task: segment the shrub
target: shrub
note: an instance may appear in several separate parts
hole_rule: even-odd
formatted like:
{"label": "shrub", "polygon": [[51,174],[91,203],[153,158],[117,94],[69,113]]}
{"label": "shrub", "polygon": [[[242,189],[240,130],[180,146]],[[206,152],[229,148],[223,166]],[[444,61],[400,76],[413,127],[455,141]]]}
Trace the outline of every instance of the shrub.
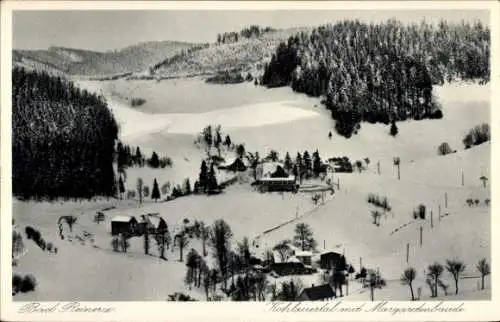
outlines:
{"label": "shrub", "polygon": [[421,204],[418,207],[418,215],[420,219],[424,220],[426,216],[426,209],[425,205]]}
{"label": "shrub", "polygon": [[14,294],[18,293],[21,289],[22,284],[23,280],[23,279],[20,275],[14,274],[12,277],[12,291]]}
{"label": "shrub", "polygon": [[398,134],[398,128],[395,122],[393,121],[391,124],[390,131],[390,135],[394,137]]}
{"label": "shrub", "polygon": [[25,232],[26,234],[28,239],[32,239],[36,242],[40,240],[41,239],[41,235],[39,231],[30,226],[28,226],[25,228]]}
{"label": "shrub", "polygon": [[134,107],[140,106],[144,104],[146,101],[145,99],[141,98],[131,98],[131,106]]}
{"label": "shrub", "polygon": [[27,274],[23,279],[21,283],[20,290],[23,293],[35,290],[36,284],[36,280],[34,276],[30,274]]}
{"label": "shrub", "polygon": [[478,125],[473,128],[467,133],[462,141],[466,149],[470,148],[474,145],[478,145],[483,143],[489,141],[491,137],[489,124],[485,123]]}
{"label": "shrub", "polygon": [[438,155],[445,155],[449,154],[453,152],[451,148],[448,143],[444,142],[438,146]]}
{"label": "shrub", "polygon": [[114,252],[118,252],[119,245],[120,243],[118,238],[116,237],[114,237],[111,242],[111,246],[112,246]]}
{"label": "shrub", "polygon": [[150,190],[148,186],[144,186],[143,189],[143,195],[144,197],[148,197],[150,193]]}
{"label": "shrub", "polygon": [[47,251],[52,252],[53,248],[54,248],[52,243],[50,242],[48,242],[46,246]]}

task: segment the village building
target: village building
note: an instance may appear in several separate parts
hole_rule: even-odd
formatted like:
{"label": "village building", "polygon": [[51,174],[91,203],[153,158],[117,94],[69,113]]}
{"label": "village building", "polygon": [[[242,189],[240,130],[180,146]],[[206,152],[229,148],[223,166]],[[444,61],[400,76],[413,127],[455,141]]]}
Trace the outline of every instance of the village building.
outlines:
{"label": "village building", "polygon": [[335,298],[335,294],[332,288],[329,284],[322,284],[324,285],[316,286],[312,285],[312,286],[303,290],[299,297],[299,301],[325,301],[332,300]]}
{"label": "village building", "polygon": [[263,192],[267,192],[278,191],[276,192],[286,191],[297,192],[299,187],[294,176],[287,173],[284,168],[283,164],[276,162],[265,162],[258,167],[257,172],[257,179],[254,185],[258,186],[259,191]]}
{"label": "village building", "polygon": [[147,229],[148,233],[153,234],[162,233],[166,231],[168,227],[166,221],[158,214],[160,213],[153,213],[151,214],[141,215],[141,220],[139,224],[141,233],[145,233]]}
{"label": "village building", "polygon": [[302,263],[305,265],[311,265],[312,263],[312,256],[313,256],[312,252],[308,251],[297,251],[294,256]]}
{"label": "village building", "polygon": [[113,236],[121,234],[133,235],[137,234],[139,226],[137,220],[132,216],[116,216],[111,219],[111,233]]}
{"label": "village building", "polygon": [[329,251],[331,252],[326,252],[321,254],[320,257],[320,267],[323,269],[332,269],[333,267],[344,266],[345,268],[346,264],[345,257],[341,254],[335,252]]}
{"label": "village building", "polygon": [[231,158],[229,159],[228,159],[222,164],[218,166],[218,169],[229,171],[238,172],[242,172],[246,171],[248,167],[245,165],[244,161],[240,158]]}

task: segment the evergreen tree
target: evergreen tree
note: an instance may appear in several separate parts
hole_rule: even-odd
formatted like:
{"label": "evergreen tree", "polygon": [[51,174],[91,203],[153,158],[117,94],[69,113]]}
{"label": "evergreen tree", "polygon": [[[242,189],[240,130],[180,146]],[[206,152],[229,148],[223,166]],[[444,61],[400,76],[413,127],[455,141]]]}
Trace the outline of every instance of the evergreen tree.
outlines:
{"label": "evergreen tree", "polygon": [[286,152],[284,163],[285,171],[286,169],[288,173],[289,172],[293,169],[293,163],[290,156],[288,152]]}
{"label": "evergreen tree", "polygon": [[231,147],[232,143],[229,135],[226,135],[224,142],[224,143],[227,147],[229,149]]}
{"label": "evergreen tree", "polygon": [[304,223],[298,223],[295,228],[294,245],[297,247],[301,248],[302,251],[309,250],[314,250],[316,247],[316,242],[314,238],[313,239],[313,234],[311,229],[309,225]]}
{"label": "evergreen tree", "polygon": [[158,156],[156,152],[154,150],[150,159],[149,161],[148,159],[149,166],[153,168],[158,168],[160,165],[160,161]]}
{"label": "evergreen tree", "polygon": [[238,144],[240,145],[237,145],[236,149],[236,153],[238,157],[239,158],[243,158],[245,154],[246,150],[245,151],[245,146],[242,144]]}
{"label": "evergreen tree", "polygon": [[208,185],[208,169],[205,160],[203,160],[201,164],[199,178],[198,182],[199,184],[200,191],[205,192],[207,191]]}
{"label": "evergreen tree", "polygon": [[322,165],[321,158],[320,158],[318,150],[316,150],[313,154],[313,172],[315,177],[318,177],[321,172],[321,167]]}
{"label": "evergreen tree", "polygon": [[120,199],[124,198],[123,197],[123,193],[125,192],[125,188],[124,183],[121,175],[119,178],[119,187]]}
{"label": "evergreen tree", "polygon": [[192,190],[191,192],[191,186],[189,178],[186,178],[184,184],[184,194],[187,195],[191,194]]}
{"label": "evergreen tree", "polygon": [[390,135],[392,136],[396,136],[398,133],[398,127],[396,125],[395,121],[392,121],[391,124],[390,131]]}
{"label": "evergreen tree", "polygon": [[156,201],[161,197],[160,192],[156,178],[154,180],[152,193],[151,195],[152,199],[154,199]]}
{"label": "evergreen tree", "polygon": [[312,161],[311,156],[310,156],[308,151],[305,151],[303,154],[303,166],[304,164],[303,170],[304,174],[306,177],[306,178],[310,177],[310,174],[312,170]]}
{"label": "evergreen tree", "polygon": [[136,162],[139,166],[143,166],[143,158],[144,158],[141,152],[139,147],[136,148],[135,158]]}
{"label": "evergreen tree", "polygon": [[216,176],[213,163],[211,165],[210,170],[208,174],[208,180],[207,185],[208,183],[208,190],[209,192],[213,192],[217,190],[218,189],[218,185]]}

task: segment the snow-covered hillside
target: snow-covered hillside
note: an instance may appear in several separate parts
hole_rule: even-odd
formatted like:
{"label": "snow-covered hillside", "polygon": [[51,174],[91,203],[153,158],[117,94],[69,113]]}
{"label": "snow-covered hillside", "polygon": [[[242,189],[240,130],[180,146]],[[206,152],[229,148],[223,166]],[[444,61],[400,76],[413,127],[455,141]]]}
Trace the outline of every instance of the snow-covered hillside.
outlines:
{"label": "snow-covered hillside", "polygon": [[[464,277],[478,277],[475,264],[484,257],[491,263],[491,222],[490,207],[483,202],[490,197],[489,185],[483,187],[479,176],[490,178],[490,143],[464,150],[461,141],[466,132],[475,125],[489,121],[489,87],[476,85],[446,86],[435,90],[446,116],[442,119],[398,123],[399,133],[396,139],[388,135],[388,128],[381,125],[362,124],[361,132],[349,140],[335,136],[330,141],[327,135],[333,122],[322,108],[314,108],[312,100],[251,105],[224,110],[198,113],[188,116],[165,112],[160,115],[142,113],[110,99],[112,109],[121,125],[121,136],[127,143],[166,153],[174,159],[174,168],[157,170],[133,168],[128,170],[127,189],[135,189],[136,178],[142,177],[149,186],[156,177],[160,183],[196,177],[204,151],[197,149],[193,143],[195,133],[208,124],[221,124],[236,142],[244,142],[248,151],[258,151],[263,155],[272,148],[282,155],[287,149],[293,157],[297,151],[318,149],[323,158],[347,155],[353,160],[368,157],[371,161],[366,170],[360,173],[334,175],[334,182],[339,180],[341,187],[322,204],[313,205],[310,194],[261,194],[252,190],[248,182],[237,183],[218,196],[191,196],[164,203],[147,200],[142,206],[132,200],[102,200],[95,202],[70,202],[42,203],[14,201],[13,216],[21,230],[30,225],[39,229],[45,239],[54,242],[59,250],[57,254],[43,252],[31,241],[25,241],[28,251],[13,269],[20,274],[32,273],[39,283],[36,291],[16,296],[17,300],[164,300],[173,292],[185,292],[202,301],[205,294],[195,289],[189,291],[184,284],[185,263],[178,262],[178,250],[167,252],[167,261],[143,253],[142,239],[132,238],[129,253],[112,252],[109,220],[115,215],[138,215],[158,211],[171,227],[180,227],[184,219],[201,220],[210,225],[220,217],[230,225],[234,233],[233,244],[246,236],[259,247],[251,249],[257,255],[286,238],[293,238],[295,223],[304,222],[311,226],[320,249],[342,252],[358,271],[361,257],[363,267],[379,269],[389,286],[376,293],[377,299],[408,300],[408,287],[400,285],[399,278],[404,269],[411,265],[417,269],[416,287],[422,287],[423,298],[430,295],[424,281],[426,267],[436,261],[445,264],[446,259],[460,258],[467,266]],[[386,196],[393,210],[381,218],[379,227],[372,223],[371,210],[375,208],[365,201],[370,193]],[[463,293],[443,299],[484,299],[490,296],[488,278],[486,291],[477,291],[477,278],[470,278],[460,282]],[[79,216],[73,233],[66,232],[73,241],[59,239],[57,224],[59,216],[68,214]],[[353,281],[351,295],[345,299],[368,300],[369,294]],[[446,141],[458,152],[443,156],[437,156],[437,145]],[[413,220],[412,211],[420,204],[427,205],[426,220]],[[116,208],[105,211],[106,221],[99,225],[92,220],[95,213],[109,206]],[[401,158],[401,180],[397,179],[397,173],[392,161],[396,155]],[[304,285],[317,284],[318,275],[304,277]],[[92,234],[95,242],[79,241],[84,231]],[[199,240],[192,239],[185,253],[192,247],[200,251]],[[465,203],[467,198],[478,199],[480,205],[470,207]],[[452,285],[449,275],[445,273],[445,282]],[[410,248],[408,264],[406,260],[407,243]],[[420,246],[420,227],[424,240]],[[381,173],[376,172],[380,161]]]}

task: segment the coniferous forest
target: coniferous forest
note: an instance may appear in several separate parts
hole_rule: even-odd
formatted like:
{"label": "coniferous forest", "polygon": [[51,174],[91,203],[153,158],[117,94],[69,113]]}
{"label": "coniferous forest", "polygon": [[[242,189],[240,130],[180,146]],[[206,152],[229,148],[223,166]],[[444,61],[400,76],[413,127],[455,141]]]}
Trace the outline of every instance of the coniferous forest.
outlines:
{"label": "coniferous forest", "polygon": [[341,135],[348,137],[359,130],[361,121],[388,123],[409,119],[442,118],[442,112],[432,96],[432,85],[458,80],[488,82],[490,75],[489,55],[490,49],[490,31],[488,27],[479,22],[473,23],[450,24],[444,21],[436,25],[424,23],[405,25],[394,20],[390,20],[384,23],[368,24],[357,21],[346,21],[321,26],[313,29],[310,33],[302,32],[290,37],[286,43],[281,43],[265,68],[261,83],[268,87],[291,86],[295,91],[318,97],[324,96],[323,104],[331,111],[332,118],[336,120],[335,130]]}
{"label": "coniferous forest", "polygon": [[93,196],[116,196],[116,185],[113,167],[114,147],[118,134],[118,126],[103,98],[90,93],[59,77],[54,77],[42,72],[27,71],[21,68],[14,68],[12,74],[12,171],[13,195],[23,198],[45,199],[66,198],[89,198]]}

